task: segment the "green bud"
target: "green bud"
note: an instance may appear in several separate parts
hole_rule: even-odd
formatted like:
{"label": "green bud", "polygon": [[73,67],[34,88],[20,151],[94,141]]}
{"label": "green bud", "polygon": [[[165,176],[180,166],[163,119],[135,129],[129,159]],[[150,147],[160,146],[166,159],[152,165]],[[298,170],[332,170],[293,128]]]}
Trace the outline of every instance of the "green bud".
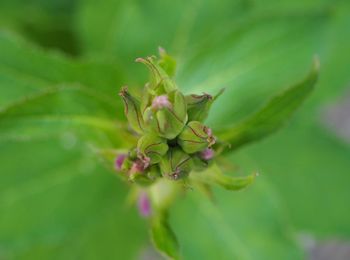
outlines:
{"label": "green bud", "polygon": [[152,180],[155,180],[161,177],[160,168],[159,170],[158,164],[154,164],[156,165],[152,165],[149,169],[147,173],[147,177]]}
{"label": "green bud", "polygon": [[136,59],[136,62],[139,62],[144,64],[150,69],[151,73],[151,81],[150,88],[154,91],[159,94],[162,93],[168,93],[177,89],[177,87],[175,83],[163,68],[159,65],[157,60],[156,57],[148,57],[146,58],[140,58]]}
{"label": "green bud", "polygon": [[136,160],[138,157],[138,152],[137,147],[134,147],[130,149],[128,155],[128,157],[132,160]]}
{"label": "green bud", "polygon": [[194,154],[192,158],[194,163],[194,170],[197,171],[202,171],[209,167],[212,163],[213,161],[212,159],[214,158],[215,154],[214,150],[210,148],[207,148],[202,151],[198,153]]}
{"label": "green bud", "polygon": [[190,154],[194,153],[199,152],[215,144],[215,138],[212,134],[212,130],[201,123],[197,121],[191,121],[186,125],[184,129],[179,136],[177,142],[186,153]]}
{"label": "green bud", "polygon": [[124,111],[130,126],[136,133],[141,134],[143,133],[144,125],[144,123],[141,114],[140,108],[140,104],[139,100],[138,100],[130,94],[127,87],[123,87],[120,92],[119,95],[123,98],[125,110]]}
{"label": "green bud", "polygon": [[214,97],[210,95],[205,93],[202,95],[194,95],[196,94],[188,95],[187,94],[186,98],[188,118],[189,121],[198,121],[203,122],[208,116],[210,108],[213,102],[223,93],[224,89],[222,89],[218,94],[214,96]]}
{"label": "green bud", "polygon": [[185,177],[189,174],[192,169],[192,160],[191,156],[186,153],[179,148],[171,148],[168,152],[166,157],[162,158],[162,159],[159,164],[162,175],[170,177],[172,179],[177,180]]}
{"label": "green bud", "polygon": [[[140,108],[141,112],[142,116],[143,115],[145,111],[148,107],[152,105],[153,100],[158,94],[150,88],[150,84],[148,83],[147,83],[144,88],[142,95]],[[167,97],[167,95],[166,94],[162,95]]]}
{"label": "green bud", "polygon": [[213,98],[212,96],[208,94],[198,95],[192,94],[194,95],[190,95],[186,96],[188,118],[190,121],[194,121],[194,120],[203,122],[207,117],[208,116],[210,107],[212,103]]}
{"label": "green bud", "polygon": [[176,90],[167,94],[168,95],[153,96],[153,99],[149,98],[147,106],[143,104],[146,108],[143,112],[143,119],[147,128],[151,131],[164,138],[169,139],[173,139],[180,134],[187,121],[187,108],[184,96],[180,91]]}
{"label": "green bud", "polygon": [[154,164],[159,162],[162,156],[164,156],[168,150],[168,146],[165,139],[162,138],[150,133],[143,136],[139,139],[137,147],[138,148],[138,152],[142,154],[144,156],[149,158],[150,160],[150,164]]}

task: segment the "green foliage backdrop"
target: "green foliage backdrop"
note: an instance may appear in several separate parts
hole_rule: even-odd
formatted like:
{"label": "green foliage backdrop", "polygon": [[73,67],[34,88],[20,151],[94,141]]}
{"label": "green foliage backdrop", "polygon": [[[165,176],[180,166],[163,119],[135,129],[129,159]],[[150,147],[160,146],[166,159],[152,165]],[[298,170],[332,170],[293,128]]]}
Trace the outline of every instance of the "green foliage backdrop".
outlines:
{"label": "green foliage backdrop", "polygon": [[0,259],[136,259],[150,247],[146,222],[126,202],[128,187],[101,163],[93,152],[97,148],[120,147],[124,141],[118,130],[123,122],[122,104],[117,94],[121,85],[128,84],[137,92],[147,76],[143,68],[134,62],[134,58],[157,53],[157,46],[162,46],[178,60],[179,66],[176,79],[182,91],[200,93],[204,91],[213,94],[225,86],[226,92],[213,107],[208,123],[212,127],[227,126],[238,122],[258,109],[270,98],[304,77],[315,54],[319,57],[321,64],[320,79],[311,97],[285,127],[273,136],[229,154],[225,160],[237,166],[244,173],[259,170],[260,176],[249,189],[237,193],[215,190],[215,204],[196,191],[189,191],[187,196],[179,199],[171,211],[170,221],[181,244],[181,253],[184,259],[303,259],[306,253],[296,238],[301,234],[309,234],[318,239],[333,237],[349,239],[350,231],[349,188],[350,146],[324,128],[320,119],[324,107],[344,94],[350,81],[350,6],[349,1],[310,0],[300,1],[249,0],[235,1],[182,1],[154,0],[150,1],[90,0],[68,1],[17,1],[1,1],[0,8]]}

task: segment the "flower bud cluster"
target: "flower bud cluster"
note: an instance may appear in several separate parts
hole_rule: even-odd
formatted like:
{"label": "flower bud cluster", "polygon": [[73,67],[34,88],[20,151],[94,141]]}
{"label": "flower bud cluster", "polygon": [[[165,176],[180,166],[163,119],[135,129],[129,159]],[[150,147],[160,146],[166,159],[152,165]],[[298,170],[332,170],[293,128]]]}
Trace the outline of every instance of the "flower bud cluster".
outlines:
{"label": "flower bud cluster", "polygon": [[174,180],[182,179],[189,175],[192,170],[202,170],[206,168],[215,155],[214,148],[216,141],[211,129],[202,123],[207,117],[214,98],[207,94],[185,96],[178,88],[172,78],[174,66],[170,66],[166,60],[153,57],[139,58],[135,61],[145,64],[151,72],[151,79],[145,86],[140,98],[133,96],[126,86],[122,88],[119,94],[123,99],[125,107],[125,115],[132,131],[138,137],[138,141],[128,154],[119,155],[116,161],[116,169],[125,173],[129,180],[144,185],[152,184],[157,178],[164,177]]}

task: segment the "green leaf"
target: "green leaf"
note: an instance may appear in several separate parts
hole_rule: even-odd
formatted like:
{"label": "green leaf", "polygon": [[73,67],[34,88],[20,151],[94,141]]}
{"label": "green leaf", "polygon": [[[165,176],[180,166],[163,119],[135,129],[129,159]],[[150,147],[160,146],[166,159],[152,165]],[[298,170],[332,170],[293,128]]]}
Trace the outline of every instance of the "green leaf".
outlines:
{"label": "green leaf", "polygon": [[[287,207],[290,221],[300,231],[322,239],[333,236],[350,237],[350,227],[349,222],[350,212],[346,206],[348,204],[350,175],[348,174],[350,166],[349,156],[350,152],[350,146],[340,142],[329,133],[318,125],[319,110],[312,111],[304,107],[301,114],[287,127],[274,136],[257,145],[248,146],[236,152],[234,158],[235,162],[242,167],[250,167],[254,169],[259,169],[260,176],[267,175],[281,198]],[[255,184],[259,182],[259,177]]]}
{"label": "green leaf", "polygon": [[[122,136],[124,131],[127,139],[126,129],[114,119],[108,116],[108,111],[114,106],[93,91],[78,85],[64,85],[51,88],[34,95],[28,96],[3,108],[0,112],[0,141],[12,140],[15,141],[27,141],[32,139],[53,137],[56,136],[63,136],[67,133],[74,134],[79,137],[90,143],[94,143],[98,145],[119,145],[124,143]],[[115,135],[116,129],[120,129],[120,135]]]}
{"label": "green leaf", "polygon": [[[115,132],[119,129],[122,136],[125,131],[124,125],[116,120],[117,117],[124,122],[122,104],[117,94],[117,88],[109,88],[119,79],[114,67],[103,64],[82,62],[73,60],[59,53],[47,52],[28,43],[18,37],[6,32],[0,32],[0,88],[6,90],[2,92],[0,99],[0,140],[25,141],[32,139],[67,136],[67,135],[79,137],[97,145],[107,146],[113,144],[118,145],[125,142]],[[106,87],[114,96],[107,94]]]}
{"label": "green leaf", "polygon": [[[254,165],[263,175],[247,192],[230,194],[220,192],[217,207],[200,198],[181,200],[173,218],[185,258],[190,259],[244,258],[257,259],[302,259],[303,255],[294,243],[287,219],[289,213],[293,224],[301,230],[326,236],[349,235],[349,213],[347,209],[349,154],[348,146],[337,141],[321,129],[316,119],[323,103],[339,95],[349,82],[350,34],[346,33],[349,27],[349,1],[326,2],[322,0],[288,1],[217,1],[178,2],[158,1],[143,2],[111,0],[100,2],[84,0],[77,3],[79,41],[86,55],[114,60],[128,68],[130,78],[123,80],[118,66],[114,64],[99,65],[73,60],[57,53],[47,53],[16,40],[0,45],[0,70],[7,72],[0,79],[0,106],[7,105],[21,97],[61,82],[82,82],[87,86],[114,96],[115,88],[127,82],[140,81],[142,74],[134,73],[139,67],[132,63],[135,57],[154,54],[159,43],[176,55],[179,62],[178,84],[189,93],[198,93],[204,90],[212,93],[225,86],[227,90],[214,107],[208,121],[213,125],[229,125],[249,115],[279,88],[299,78],[308,65],[309,57],[315,53],[320,55],[323,69],[319,87],[298,117],[296,123],[261,144],[244,149],[231,159],[240,165]],[[10,208],[1,208],[0,258],[22,258],[26,259],[51,258],[82,258],[86,259],[109,258],[136,259],[144,232],[134,214],[127,214],[122,210],[120,196],[127,190],[115,188],[112,178],[102,179],[104,169],[97,169],[95,175],[80,177],[63,188],[60,184],[70,172],[79,173],[79,159],[69,162],[73,155],[64,150],[54,153],[61,142],[41,145],[37,141],[24,144],[0,144],[0,178],[1,192],[11,182],[24,185],[32,175],[38,183],[12,189],[10,198],[26,198]],[[273,194],[271,184],[264,187],[264,171],[279,192]],[[40,193],[41,180],[52,188]],[[58,174],[45,176],[34,175],[53,171]],[[111,209],[111,214],[101,214],[104,209]],[[284,204],[290,211],[279,212]],[[189,197],[198,195],[190,192]],[[277,203],[281,195],[283,200]]]}
{"label": "green leaf", "polygon": [[173,259],[179,259],[179,247],[177,239],[168,222],[168,215],[164,212],[162,212],[152,218],[151,223],[151,234],[152,240],[155,246],[159,251],[163,255],[168,258]]}
{"label": "green leaf", "polygon": [[142,247],[146,246],[147,232],[146,226],[138,216],[134,208],[129,209],[124,206],[126,195],[128,190],[113,173],[104,169],[79,140],[72,146],[67,147],[62,139],[53,139],[49,140],[37,140],[14,145],[10,142],[0,144],[0,231],[0,259],[49,259],[53,258],[62,259],[76,258],[83,259],[109,258],[136,259]]}
{"label": "green leaf", "polygon": [[49,2],[41,0],[34,0],[27,2],[21,0],[7,1],[5,0],[0,2],[0,26],[3,28],[8,28],[16,31],[22,34],[41,45],[47,47],[59,48],[65,51],[76,55],[78,51],[78,45],[73,30],[71,21],[73,20],[74,2],[65,0],[61,1],[54,0]]}
{"label": "green leaf", "polygon": [[[8,32],[0,30],[0,88],[6,88],[4,95],[9,98],[0,97],[0,106],[4,105],[8,102],[22,97],[23,95],[35,93],[36,91],[62,83],[78,83],[88,88],[92,88],[97,92],[99,96],[103,96],[116,104],[118,108],[122,108],[122,102],[115,98],[119,89],[125,82],[123,73],[118,65],[93,61],[79,60],[73,59],[61,53],[52,51],[46,51],[24,40],[20,37]],[[28,86],[20,86],[18,83],[26,84]],[[8,84],[17,84],[10,88]]]}
{"label": "green leaf", "polygon": [[159,47],[159,51],[160,59],[158,62],[159,66],[164,70],[169,77],[174,77],[176,72],[176,60],[166,52],[163,48]]}
{"label": "green leaf", "polygon": [[283,202],[279,200],[279,194],[274,191],[266,176],[261,175],[258,181],[247,190],[242,192],[229,193],[225,190],[214,189],[214,203],[196,189],[187,193],[185,198],[178,201],[171,211],[172,215],[171,222],[172,226],[176,227],[176,233],[180,243],[183,259],[238,259],[247,260],[260,259],[264,260],[275,259],[303,259],[303,253],[294,240],[294,231],[288,223],[288,218]]}
{"label": "green leaf", "polygon": [[199,181],[209,185],[214,184],[218,185],[228,190],[235,191],[243,189],[253,183],[257,175],[258,174],[254,174],[244,177],[233,177],[223,174],[219,167],[215,164],[214,164],[206,170],[201,172],[193,172],[190,174],[190,178],[196,181]]}
{"label": "green leaf", "polygon": [[233,149],[236,149],[245,144],[259,140],[271,134],[283,126],[287,119],[291,117],[295,111],[309,95],[313,89],[318,77],[319,63],[317,59],[315,59],[311,70],[306,78],[299,83],[289,88],[284,92],[272,99],[256,113],[234,126],[222,131],[217,131],[217,134],[221,140],[225,141],[230,143]]}

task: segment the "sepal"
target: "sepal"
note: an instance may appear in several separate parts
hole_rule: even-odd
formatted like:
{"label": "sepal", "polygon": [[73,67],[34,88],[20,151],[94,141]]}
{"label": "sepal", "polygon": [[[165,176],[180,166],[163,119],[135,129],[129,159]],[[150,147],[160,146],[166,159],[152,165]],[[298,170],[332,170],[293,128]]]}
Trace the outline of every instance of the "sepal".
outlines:
{"label": "sepal", "polygon": [[178,138],[178,143],[185,152],[191,154],[202,151],[207,148],[212,146],[216,142],[215,138],[212,133],[211,129],[201,123],[202,122],[196,121],[191,121],[186,125],[184,129],[181,133]]}

